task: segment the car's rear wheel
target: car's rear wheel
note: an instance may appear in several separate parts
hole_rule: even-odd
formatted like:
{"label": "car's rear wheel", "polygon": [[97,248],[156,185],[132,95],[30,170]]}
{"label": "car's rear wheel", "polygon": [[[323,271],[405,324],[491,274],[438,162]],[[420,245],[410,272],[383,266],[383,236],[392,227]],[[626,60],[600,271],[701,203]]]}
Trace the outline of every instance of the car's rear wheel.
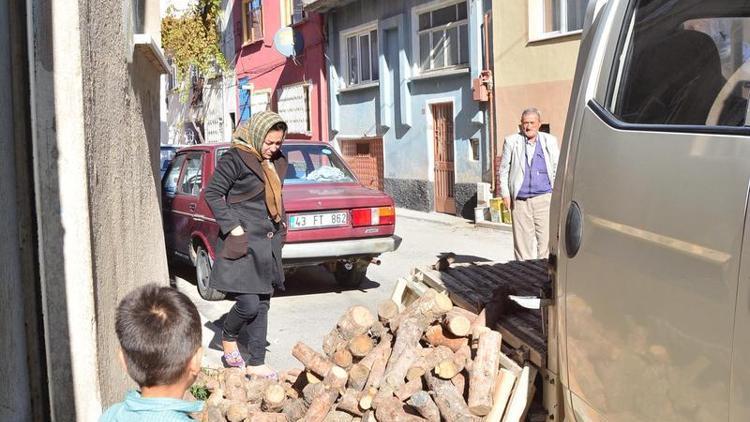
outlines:
{"label": "car's rear wheel", "polygon": [[196,257],[195,261],[196,273],[196,282],[200,296],[206,300],[213,301],[224,300],[226,296],[225,293],[212,288],[209,285],[211,270],[211,262],[209,254],[201,245],[196,248]]}
{"label": "car's rear wheel", "polygon": [[340,261],[336,263],[334,274],[335,279],[338,284],[344,287],[357,287],[366,279],[366,272],[369,265],[369,261],[362,260],[358,260],[353,262],[347,261]]}

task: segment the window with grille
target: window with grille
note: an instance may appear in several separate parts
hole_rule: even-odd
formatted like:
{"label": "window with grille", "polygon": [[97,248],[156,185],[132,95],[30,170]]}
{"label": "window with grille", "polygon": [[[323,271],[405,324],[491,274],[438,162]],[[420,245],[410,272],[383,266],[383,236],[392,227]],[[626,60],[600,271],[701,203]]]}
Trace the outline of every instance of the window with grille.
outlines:
{"label": "window with grille", "polygon": [[425,71],[462,66],[468,64],[469,58],[469,49],[467,3],[461,2],[452,5],[421,13],[417,15],[418,30],[419,70]]}

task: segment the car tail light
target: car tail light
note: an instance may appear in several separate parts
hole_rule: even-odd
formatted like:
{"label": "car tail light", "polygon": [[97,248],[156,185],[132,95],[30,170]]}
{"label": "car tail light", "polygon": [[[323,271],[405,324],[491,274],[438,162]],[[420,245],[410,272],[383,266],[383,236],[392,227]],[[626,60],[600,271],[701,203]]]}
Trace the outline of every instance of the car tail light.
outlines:
{"label": "car tail light", "polygon": [[352,221],[352,226],[355,227],[361,226],[384,225],[395,224],[395,212],[394,208],[389,206],[389,207],[364,208],[358,209],[354,209],[351,211]]}

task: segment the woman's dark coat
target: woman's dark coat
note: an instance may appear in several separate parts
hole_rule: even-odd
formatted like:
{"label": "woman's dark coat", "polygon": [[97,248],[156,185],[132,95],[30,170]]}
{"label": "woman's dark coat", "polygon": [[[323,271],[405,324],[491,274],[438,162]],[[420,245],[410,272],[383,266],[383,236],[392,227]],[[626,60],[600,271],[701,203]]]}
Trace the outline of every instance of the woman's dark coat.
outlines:
{"label": "woman's dark coat", "polygon": [[[264,196],[264,175],[259,161],[249,153],[231,147],[222,156],[217,164],[211,181],[207,187],[205,197],[208,204],[212,210],[221,231],[216,248],[217,252],[209,283],[210,287],[225,292],[238,293],[271,294],[275,288],[284,290],[284,275],[281,259],[281,250],[286,238],[286,212],[281,210],[281,223],[276,223],[270,218]],[[285,176],[288,163],[285,156],[279,151],[273,162],[278,175]],[[240,225],[246,233],[242,237],[230,235],[231,230]],[[231,250],[239,248],[247,254],[237,259],[230,259],[233,255]],[[232,242],[232,247],[226,248]]]}

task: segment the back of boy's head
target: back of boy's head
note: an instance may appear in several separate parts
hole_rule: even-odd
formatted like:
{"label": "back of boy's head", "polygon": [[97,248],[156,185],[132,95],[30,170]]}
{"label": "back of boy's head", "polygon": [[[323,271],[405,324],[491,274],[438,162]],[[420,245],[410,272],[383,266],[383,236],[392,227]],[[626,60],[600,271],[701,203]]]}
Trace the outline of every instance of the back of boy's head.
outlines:
{"label": "back of boy's head", "polygon": [[148,284],[131,292],[124,297],[117,308],[115,325],[118,338],[126,361],[128,374],[142,387],[174,384],[184,375],[190,360],[201,345],[201,326],[199,313],[189,298],[175,289],[154,284]]}

